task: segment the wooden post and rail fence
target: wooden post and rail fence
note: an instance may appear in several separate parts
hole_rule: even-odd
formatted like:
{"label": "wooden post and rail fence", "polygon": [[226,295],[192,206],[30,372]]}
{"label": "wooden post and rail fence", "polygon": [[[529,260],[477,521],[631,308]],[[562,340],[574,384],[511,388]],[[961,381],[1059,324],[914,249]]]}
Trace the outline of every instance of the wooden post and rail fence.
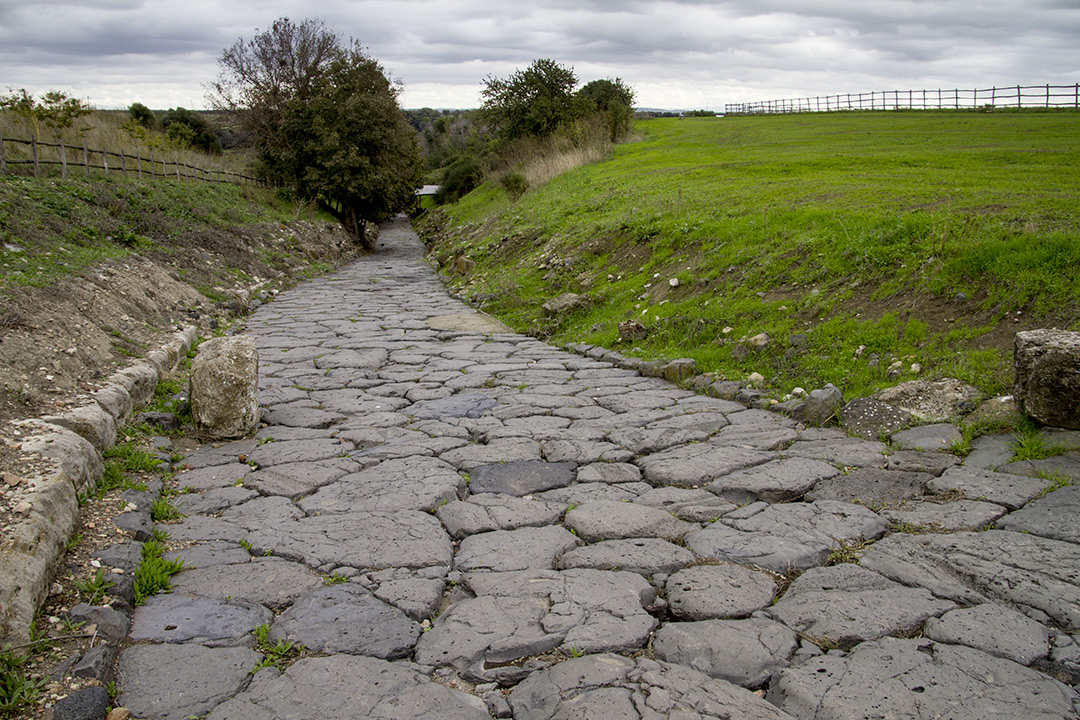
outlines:
{"label": "wooden post and rail fence", "polygon": [[[20,174],[16,168],[26,167],[34,177],[39,177],[46,173],[46,167],[59,167],[61,177],[68,177],[69,172],[82,171],[88,178],[93,170],[102,170],[107,176],[109,172],[161,178],[198,180],[203,182],[266,185],[262,180],[225,169],[206,169],[178,160],[169,160],[164,155],[143,157],[140,149],[133,154],[88,148],[85,144],[80,147],[67,146],[62,140],[54,143],[43,142],[34,137],[27,139],[5,137],[0,132],[0,175]],[[20,145],[28,148],[28,152],[13,152],[13,146]]]}
{"label": "wooden post and rail fence", "polygon": [[891,90],[727,104],[724,114],[731,115],[868,110],[987,110],[997,108],[1044,109],[1080,109],[1080,83],[1072,85],[1046,85],[995,87],[984,89]]}

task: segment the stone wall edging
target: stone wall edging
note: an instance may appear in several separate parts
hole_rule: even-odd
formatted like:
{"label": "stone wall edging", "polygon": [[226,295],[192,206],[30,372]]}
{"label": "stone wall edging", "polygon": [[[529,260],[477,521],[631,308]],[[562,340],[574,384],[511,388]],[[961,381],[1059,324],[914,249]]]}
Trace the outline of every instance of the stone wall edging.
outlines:
{"label": "stone wall edging", "polygon": [[160,378],[177,367],[196,341],[198,334],[196,326],[186,326],[161,347],[148,353],[145,359],[111,375],[106,386],[93,394],[94,402],[64,413],[16,423],[24,433],[19,451],[25,455],[36,454],[49,461],[54,468],[24,479],[32,489],[29,514],[12,526],[0,546],[0,640],[11,643],[27,642],[36,611],[46,596],[56,565],[63,556],[76,524],[79,493],[93,489],[104,473],[103,453],[115,445],[117,431],[136,409],[140,409],[148,403]]}

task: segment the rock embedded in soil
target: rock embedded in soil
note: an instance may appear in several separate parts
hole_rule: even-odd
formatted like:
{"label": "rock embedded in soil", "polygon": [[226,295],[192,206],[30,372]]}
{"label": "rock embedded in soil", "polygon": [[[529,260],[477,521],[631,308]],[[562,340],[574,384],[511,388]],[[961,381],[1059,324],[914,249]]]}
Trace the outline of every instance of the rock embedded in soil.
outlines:
{"label": "rock embedded in soil", "polygon": [[1015,378],[1013,391],[1021,411],[1047,425],[1080,430],[1080,332],[1040,329],[1016,333],[1014,341],[1014,362]]}

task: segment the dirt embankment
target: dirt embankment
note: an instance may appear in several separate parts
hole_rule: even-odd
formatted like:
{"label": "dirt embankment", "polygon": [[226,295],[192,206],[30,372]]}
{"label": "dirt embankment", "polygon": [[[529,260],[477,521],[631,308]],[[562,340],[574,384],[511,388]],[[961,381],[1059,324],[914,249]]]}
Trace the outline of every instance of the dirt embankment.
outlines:
{"label": "dirt embankment", "polygon": [[202,336],[209,336],[228,317],[244,313],[251,305],[325,267],[345,262],[360,251],[350,236],[334,223],[298,221],[192,233],[170,240],[170,246],[109,262],[48,287],[21,287],[0,302],[0,425],[23,418],[36,417],[87,402],[88,395],[112,372],[160,345],[162,339],[183,325],[198,324]]}

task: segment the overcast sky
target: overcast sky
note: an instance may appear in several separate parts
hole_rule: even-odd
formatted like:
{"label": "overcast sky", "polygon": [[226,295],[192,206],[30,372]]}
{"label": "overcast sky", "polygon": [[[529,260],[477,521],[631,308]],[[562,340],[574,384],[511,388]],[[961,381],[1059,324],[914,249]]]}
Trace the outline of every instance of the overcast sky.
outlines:
{"label": "overcast sky", "polygon": [[1039,84],[1073,84],[1080,81],[1080,0],[638,0],[156,0],[0,0],[0,92],[23,87],[34,93],[62,89],[101,108],[126,107],[137,100],[155,109],[206,107],[204,85],[217,76],[221,50],[270,26],[277,17],[320,18],[344,36],[357,38],[404,86],[403,107],[471,108],[479,105],[479,91],[486,76],[504,77],[542,57],[573,66],[581,81],[619,77],[636,89],[638,106],[677,109],[709,108],[721,111],[725,103],[871,90],[961,88]]}

